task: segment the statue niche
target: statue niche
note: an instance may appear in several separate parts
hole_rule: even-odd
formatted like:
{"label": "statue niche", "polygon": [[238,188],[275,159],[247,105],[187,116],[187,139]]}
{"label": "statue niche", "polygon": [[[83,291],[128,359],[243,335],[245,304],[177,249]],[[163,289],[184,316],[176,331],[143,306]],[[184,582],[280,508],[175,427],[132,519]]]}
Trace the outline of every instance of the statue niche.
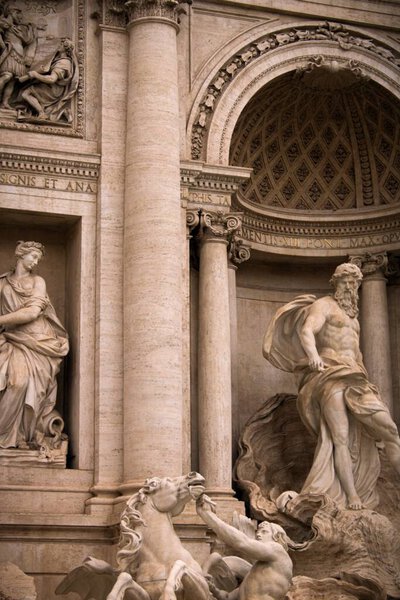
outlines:
{"label": "statue niche", "polygon": [[60,38],[55,48],[53,35],[47,36],[38,35],[46,31],[47,23],[41,18],[37,23],[24,21],[23,13],[16,3],[7,3],[0,14],[0,107],[6,115],[16,114],[16,120],[38,124],[72,125],[73,119],[72,102],[78,88],[79,78],[78,63],[72,40],[67,37]]}
{"label": "statue niche", "polygon": [[69,346],[67,333],[58,318],[47,294],[45,280],[32,272],[44,255],[44,245],[33,241],[19,241],[16,247],[16,265],[14,269],[0,276],[0,449],[0,455],[2,464],[17,463],[60,464],[64,467],[67,448],[66,436],[62,432],[64,424],[61,416],[55,409],[57,390],[57,377],[62,359],[68,352]]}

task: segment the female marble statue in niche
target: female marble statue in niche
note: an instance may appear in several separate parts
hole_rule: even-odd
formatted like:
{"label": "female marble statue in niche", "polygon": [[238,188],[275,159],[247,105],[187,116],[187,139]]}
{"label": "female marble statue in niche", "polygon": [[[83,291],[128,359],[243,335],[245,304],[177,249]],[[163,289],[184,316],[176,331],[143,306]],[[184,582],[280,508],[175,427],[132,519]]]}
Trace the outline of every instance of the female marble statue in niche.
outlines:
{"label": "female marble statue in niche", "polygon": [[49,430],[51,420],[54,416],[54,407],[56,402],[57,386],[56,378],[62,358],[67,354],[69,347],[67,333],[57,317],[46,291],[45,280],[32,272],[44,255],[44,246],[40,243],[32,241],[18,241],[15,252],[17,259],[15,269],[0,276],[0,448],[36,449],[43,447],[45,437],[51,434]]}

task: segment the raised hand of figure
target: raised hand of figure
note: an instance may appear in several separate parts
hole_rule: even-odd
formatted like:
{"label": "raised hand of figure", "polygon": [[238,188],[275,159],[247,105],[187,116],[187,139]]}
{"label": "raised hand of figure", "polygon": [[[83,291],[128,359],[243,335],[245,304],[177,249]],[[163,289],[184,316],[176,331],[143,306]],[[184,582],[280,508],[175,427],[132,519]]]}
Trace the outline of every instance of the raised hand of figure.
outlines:
{"label": "raised hand of figure", "polygon": [[216,511],[216,505],[206,494],[202,494],[197,500],[196,503],[196,507],[198,512],[202,510],[205,511],[215,513]]}

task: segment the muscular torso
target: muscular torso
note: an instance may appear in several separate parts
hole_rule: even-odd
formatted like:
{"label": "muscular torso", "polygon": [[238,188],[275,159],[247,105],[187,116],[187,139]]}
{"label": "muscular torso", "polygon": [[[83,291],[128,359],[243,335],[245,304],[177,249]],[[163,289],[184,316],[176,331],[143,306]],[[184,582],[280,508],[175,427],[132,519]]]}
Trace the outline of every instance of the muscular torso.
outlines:
{"label": "muscular torso", "polygon": [[240,600],[283,600],[290,586],[292,575],[292,562],[286,553],[281,552],[278,560],[265,562],[261,561],[256,562],[246,577],[240,588]]}
{"label": "muscular torso", "polygon": [[317,300],[314,304],[317,309],[323,311],[325,317],[325,321],[320,331],[315,333],[316,346],[320,356],[346,357],[357,362],[361,362],[361,356],[359,346],[359,323],[356,317],[352,318],[341,308],[333,297],[328,296]]}

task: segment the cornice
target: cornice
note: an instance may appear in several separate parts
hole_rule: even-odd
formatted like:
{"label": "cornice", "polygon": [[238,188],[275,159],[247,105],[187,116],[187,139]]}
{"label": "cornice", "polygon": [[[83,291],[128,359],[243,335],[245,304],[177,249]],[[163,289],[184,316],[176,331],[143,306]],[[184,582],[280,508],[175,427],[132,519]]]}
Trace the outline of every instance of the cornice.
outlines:
{"label": "cornice", "polygon": [[21,154],[17,154],[6,152],[0,152],[0,168],[6,170],[11,170],[32,173],[83,177],[96,180],[99,175],[100,160],[96,163],[83,160],[75,160],[42,156],[36,156]]}
{"label": "cornice", "polygon": [[181,162],[181,184],[193,188],[203,191],[233,192],[237,191],[240,185],[250,177],[252,170],[244,167],[235,167],[214,165],[210,165],[196,161]]}
{"label": "cornice", "polygon": [[394,215],[353,220],[338,220],[334,222],[325,222],[314,220],[310,221],[298,220],[294,217],[291,219],[281,219],[278,217],[263,217],[255,214],[245,208],[241,208],[243,215],[243,225],[264,232],[286,235],[305,236],[346,236],[357,235],[398,230],[400,239],[400,211],[395,217]]}

